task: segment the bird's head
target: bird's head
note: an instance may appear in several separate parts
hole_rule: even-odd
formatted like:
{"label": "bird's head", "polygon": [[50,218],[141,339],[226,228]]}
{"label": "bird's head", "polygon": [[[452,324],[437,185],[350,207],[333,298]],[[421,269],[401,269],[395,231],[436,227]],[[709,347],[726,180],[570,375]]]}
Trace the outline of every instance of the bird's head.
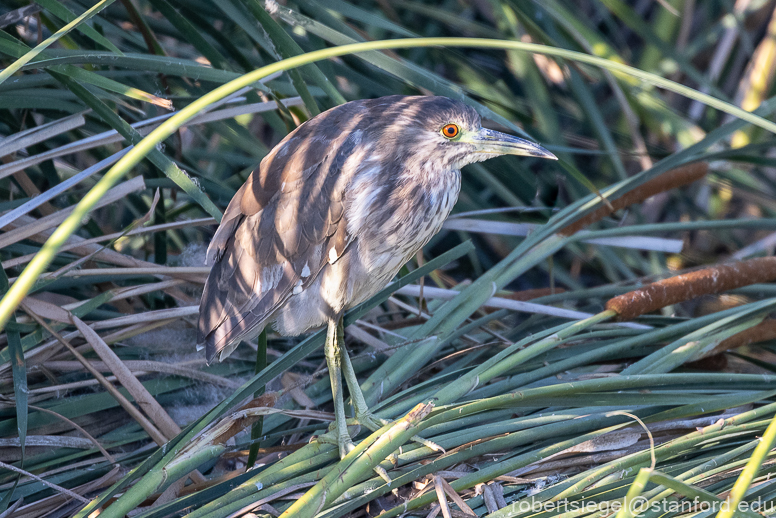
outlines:
{"label": "bird's head", "polygon": [[451,169],[459,169],[465,165],[503,155],[527,156],[557,160],[553,154],[536,143],[504,133],[482,127],[480,115],[471,107],[461,102],[444,97],[404,97],[396,104],[403,105],[403,109],[397,112],[396,126],[404,128],[401,132],[403,143],[412,149],[412,154],[423,157],[429,162]]}

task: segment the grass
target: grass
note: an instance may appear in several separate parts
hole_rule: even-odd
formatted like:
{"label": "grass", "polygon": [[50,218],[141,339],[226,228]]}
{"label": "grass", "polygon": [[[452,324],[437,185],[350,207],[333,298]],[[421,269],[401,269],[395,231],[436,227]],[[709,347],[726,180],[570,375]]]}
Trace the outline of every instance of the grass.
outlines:
{"label": "grass", "polygon": [[[0,510],[7,516],[149,517],[306,516],[395,516],[594,517],[754,515],[775,505],[776,363],[771,320],[776,293],[770,257],[776,229],[773,146],[772,4],[730,7],[720,2],[587,0],[583,2],[300,0],[286,2],[170,0],[99,2],[45,0],[8,3],[0,36],[0,223],[0,292]],[[448,95],[470,104],[492,126],[538,141],[559,157],[558,163],[505,157],[466,168],[454,218],[383,292],[346,315],[348,344],[366,399],[379,416],[392,422],[377,433],[354,429],[357,449],[340,462],[334,446],[314,441],[333,416],[320,332],[293,340],[269,333],[267,341],[244,345],[224,364],[208,366],[194,349],[193,326],[203,279],[202,252],[231,196],[272,146],[309,117],[348,100],[401,93]]]}

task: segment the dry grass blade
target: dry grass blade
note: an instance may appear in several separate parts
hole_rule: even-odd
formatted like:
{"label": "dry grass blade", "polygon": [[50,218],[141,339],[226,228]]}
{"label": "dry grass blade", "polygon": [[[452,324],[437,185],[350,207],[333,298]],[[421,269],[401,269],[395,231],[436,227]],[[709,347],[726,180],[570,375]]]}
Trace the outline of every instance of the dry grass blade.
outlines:
{"label": "dry grass blade", "polygon": [[167,440],[165,436],[158,430],[154,424],[131,404],[103,375],[93,368],[87,359],[70,344],[68,340],[54,330],[41,318],[33,311],[22,304],[22,308],[37,322],[69,350],[72,355],[86,368],[94,378],[98,380],[105,390],[111,394],[121,406],[124,410],[128,412],[158,445],[164,444]]}
{"label": "dry grass blade", "polygon": [[34,410],[52,415],[61,420],[67,423],[84,436],[98,449],[108,462],[115,465],[116,461],[112,455],[90,434],[83,428],[76,423],[62,415],[49,409],[44,408],[32,405],[29,407]]}
{"label": "dry grass blade", "polygon": [[443,484],[444,482],[440,475],[434,475],[434,487],[437,497],[439,504],[439,508],[444,518],[452,518],[451,512],[447,501],[446,492]]}
{"label": "dry grass blade", "polygon": [[92,328],[96,330],[105,329],[158,321],[164,321],[186,317],[196,316],[199,312],[199,305],[159,310],[142,313],[100,321],[93,324]]}
{"label": "dry grass blade", "polygon": [[[106,244],[105,246],[68,264],[51,273],[52,277],[57,278],[89,261],[110,245]],[[156,207],[160,199],[160,190],[156,188],[156,190],[148,211],[144,216],[136,220],[128,227],[127,231],[131,231],[133,229],[146,223],[151,220],[152,216],[156,210]]]}
{"label": "dry grass blade", "polygon": [[165,436],[169,439],[179,434],[181,430],[168,414],[132,373],[131,371],[123,362],[92,328],[87,325],[73,314],[72,321],[84,337],[91,345],[94,350],[120,382],[128,391],[138,405]]}
{"label": "dry grass blade", "polygon": [[[55,227],[67,218],[75,207],[70,207],[26,224],[16,225],[12,222],[8,224],[17,227],[1,235],[0,236],[0,248],[4,248],[10,245],[30,237],[41,234]],[[144,177],[138,176],[119,185],[110,190],[100,201],[96,207],[102,207],[116,202],[126,197],[131,193],[145,189]]]}
{"label": "dry grass blade", "polygon": [[[436,475],[434,479],[435,486],[439,487],[440,485],[443,490],[459,508],[467,516],[477,517],[477,515],[470,506],[466,504],[462,498],[458,494],[442,476]],[[443,501],[440,497],[440,503]]]}
{"label": "dry grass blade", "polygon": [[[69,501],[70,497],[65,494],[57,494],[19,508],[18,513],[14,514],[14,518],[38,518],[42,516],[48,516]],[[72,492],[78,494],[87,494],[110,485],[116,481],[120,474],[120,468],[116,467],[103,476],[97,479],[74,488]]]}
{"label": "dry grass blade", "polygon": [[[160,266],[150,262],[135,258],[113,250],[108,249],[95,243],[106,241],[103,239],[89,240],[73,234],[68,240],[69,248],[69,252],[82,256],[87,256],[91,254],[95,254],[92,258],[98,258],[101,262],[131,268],[159,268]],[[49,236],[54,231],[50,229],[28,237],[30,240],[41,243],[46,241]],[[202,274],[196,274],[192,275],[184,273],[179,273],[182,279],[190,279],[201,283]],[[17,221],[23,225],[30,225],[34,224],[38,221],[28,216],[21,216]]]}
{"label": "dry grass blade", "polygon": [[[90,245],[114,240],[123,237],[128,237],[137,236],[145,234],[170,230],[174,230],[215,223],[214,218],[199,218],[194,220],[183,221],[146,226],[142,228],[136,228],[127,232],[117,232],[97,237],[71,243],[62,247],[59,252],[64,252],[87,245]],[[9,268],[27,263],[33,258],[35,254],[27,254],[2,262],[2,268]],[[103,250],[96,252],[102,254]]]}
{"label": "dry grass blade", "polygon": [[27,147],[32,146],[56,136],[80,127],[85,124],[84,113],[73,114],[73,115],[22,131],[6,138],[0,140],[0,157],[5,157]]}
{"label": "dry grass blade", "polygon": [[14,515],[15,511],[20,507],[23,502],[23,498],[20,498],[13,503],[4,511],[0,514],[0,518],[9,518]]}
{"label": "dry grass blade", "polygon": [[[515,223],[480,219],[457,218],[446,221],[442,227],[449,230],[458,230],[478,233],[514,236],[526,236],[538,229],[541,225],[529,223]],[[681,252],[683,243],[681,240],[640,236],[623,236],[616,238],[599,238],[581,239],[582,242],[624,248],[629,248],[639,250],[648,250],[675,253]],[[602,211],[601,219],[612,212],[605,206],[606,211]],[[584,224],[589,224],[595,221],[585,220]]]}
{"label": "dry grass blade", "polygon": [[40,277],[44,279],[58,277],[81,277],[111,275],[146,276],[150,275],[154,276],[175,277],[190,279],[199,279],[200,283],[204,283],[209,271],[209,267],[177,267],[155,266],[150,266],[146,267],[122,268],[108,268],[88,269],[70,270],[60,274],[51,273]]}
{"label": "dry grass blade", "polygon": [[[77,437],[50,435],[44,435],[40,436],[34,435],[28,435],[25,440],[25,445],[31,447],[58,448],[87,449],[93,448],[94,444],[88,439]],[[0,439],[0,447],[7,448],[11,447],[16,448],[22,447],[18,438],[10,438],[8,439]]]}
{"label": "dry grass blade", "polygon": [[[33,297],[26,297],[24,300],[24,305],[40,317],[62,323],[71,324],[70,314],[66,309],[40,299]],[[25,320],[23,317],[18,320],[23,323]]]}
{"label": "dry grass blade", "polygon": [[46,486],[60,493],[83,503],[89,503],[89,500],[78,494],[65,488],[45,480],[31,473],[12,465],[0,461],[0,467],[7,470],[21,474]]}
{"label": "dry grass blade", "polygon": [[[215,385],[234,389],[238,388],[240,384],[227,378],[197,370],[189,367],[185,364],[171,364],[162,362],[145,360],[122,360],[123,364],[138,376],[150,373],[162,373],[184,377]],[[48,361],[43,363],[42,367],[55,372],[70,372],[83,370],[83,366],[79,362],[71,361]],[[95,369],[104,372],[110,370],[107,363],[103,362],[92,361],[91,363]],[[201,365],[206,364],[203,358],[195,363]],[[42,390],[51,390],[51,386]]]}
{"label": "dry grass blade", "polygon": [[[483,303],[483,307],[502,309],[508,309],[521,312],[554,316],[564,318],[576,320],[588,318],[594,315],[587,313],[528,302],[499,297],[492,297]],[[418,297],[422,292],[428,299],[439,299],[448,300],[453,298],[459,294],[457,291],[431,287],[425,287],[422,291],[419,285],[408,285],[398,289],[396,293]],[[649,328],[645,326],[639,328],[644,329]]]}
{"label": "dry grass blade", "polygon": [[[115,130],[111,130],[76,141],[43,153],[0,165],[0,179],[30,167],[52,159],[115,143],[125,142],[125,138]],[[200,115],[194,118],[184,126],[232,118],[236,116],[262,112],[277,109],[277,102],[266,102],[226,109]],[[146,134],[151,131],[164,120],[169,118],[173,114],[168,114],[132,124],[141,134]],[[282,102],[286,107],[298,106],[302,103],[299,97],[282,100]],[[107,159],[112,163],[131,148],[127,148]],[[99,168],[104,168],[107,164],[102,164]]]}

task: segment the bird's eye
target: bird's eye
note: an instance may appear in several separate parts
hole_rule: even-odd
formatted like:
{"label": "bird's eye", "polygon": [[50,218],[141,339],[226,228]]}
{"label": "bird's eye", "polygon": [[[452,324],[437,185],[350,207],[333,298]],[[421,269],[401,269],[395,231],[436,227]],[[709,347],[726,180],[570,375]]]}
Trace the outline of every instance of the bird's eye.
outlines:
{"label": "bird's eye", "polygon": [[446,138],[451,139],[455,138],[459,134],[460,130],[456,124],[451,123],[446,125],[442,129],[442,133]]}

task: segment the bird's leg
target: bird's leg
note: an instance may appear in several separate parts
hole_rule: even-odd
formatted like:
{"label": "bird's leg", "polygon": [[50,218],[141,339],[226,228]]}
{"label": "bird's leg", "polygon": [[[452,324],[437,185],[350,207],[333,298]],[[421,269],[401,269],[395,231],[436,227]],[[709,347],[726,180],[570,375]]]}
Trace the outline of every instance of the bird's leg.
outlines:
{"label": "bird's leg", "polygon": [[[344,328],[343,317],[339,317],[336,327],[337,342],[340,344],[339,352],[344,375],[351,397],[353,404],[355,408],[356,420],[358,424],[364,426],[372,431],[376,431],[384,426],[388,421],[377,419],[368,408],[361,390],[346,348],[344,338]],[[378,465],[372,468],[378,475],[390,485],[392,481],[386,470],[382,467]]]}
{"label": "bird's leg", "polygon": [[346,348],[344,340],[344,324],[341,317],[337,324],[337,337],[341,344],[340,351],[344,377],[347,384],[355,411],[356,420],[360,425],[364,426],[372,431],[376,431],[389,422],[376,418],[369,409],[362,392]]}
{"label": "bird's leg", "polygon": [[344,348],[344,342],[340,341],[341,335],[337,332],[338,324],[332,321],[328,323],[327,335],[324,350],[329,372],[334,404],[335,416],[335,428],[334,432],[336,436],[341,458],[344,458],[354,447],[348,432],[344,407],[344,402],[343,389],[341,377],[341,355],[340,350]]}
{"label": "bird's leg", "polygon": [[[337,323],[337,332],[338,340],[341,345],[340,350],[343,372],[350,394],[353,405],[355,409],[356,421],[372,431],[376,431],[389,422],[388,420],[377,418],[369,409],[362,392],[350,359],[345,346],[344,335],[344,326],[342,316]],[[445,452],[444,448],[431,441],[418,436],[414,436],[410,439],[415,442],[439,452]]]}

